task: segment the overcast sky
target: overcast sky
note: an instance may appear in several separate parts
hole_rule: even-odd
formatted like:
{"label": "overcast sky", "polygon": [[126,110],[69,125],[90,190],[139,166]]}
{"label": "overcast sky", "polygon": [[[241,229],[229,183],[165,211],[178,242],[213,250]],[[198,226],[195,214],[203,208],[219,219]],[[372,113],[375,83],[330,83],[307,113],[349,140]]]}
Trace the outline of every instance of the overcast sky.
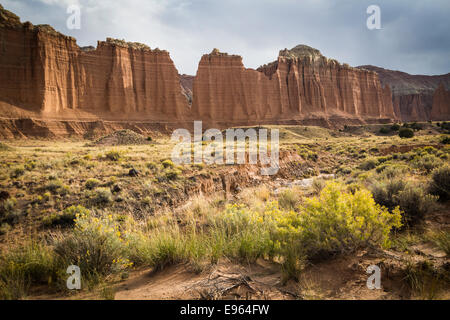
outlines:
{"label": "overcast sky", "polygon": [[[450,0],[444,0],[287,0],[90,0],[0,0],[4,7],[20,16],[22,21],[30,21],[34,24],[50,24],[60,32],[75,37],[80,46],[96,45],[97,41],[110,37],[145,43],[152,48],[158,47],[169,51],[180,73],[195,74],[201,55],[217,48],[224,52],[242,55],[246,68],[254,68],[275,60],[280,49],[291,48],[298,44],[306,44],[318,49],[326,56],[354,66],[369,64],[415,74],[444,74],[450,72]],[[81,30],[71,30],[66,27],[66,21],[69,16],[66,11],[70,3],[81,6]],[[377,4],[381,9],[381,30],[369,30],[365,24],[369,16],[366,12],[368,5]]]}

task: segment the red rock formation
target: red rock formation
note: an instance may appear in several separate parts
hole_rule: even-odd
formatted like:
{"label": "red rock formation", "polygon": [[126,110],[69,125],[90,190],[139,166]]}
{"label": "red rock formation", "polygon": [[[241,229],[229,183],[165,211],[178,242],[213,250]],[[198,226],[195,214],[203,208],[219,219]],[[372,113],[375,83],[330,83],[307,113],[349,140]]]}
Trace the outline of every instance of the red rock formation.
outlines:
{"label": "red rock formation", "polygon": [[99,42],[95,50],[83,50],[77,46],[75,39],[60,34],[49,26],[34,26],[29,23],[21,24],[19,18],[11,13],[0,8],[0,41],[2,53],[0,57],[0,110],[15,116],[38,115],[47,118],[96,118],[114,120],[132,119],[163,120],[182,119],[188,111],[187,99],[181,93],[179,75],[168,53],[157,49],[153,50],[144,45],[109,39],[104,42]]}
{"label": "red rock formation", "polygon": [[359,67],[360,68],[374,71],[378,73],[382,85],[388,85],[392,88],[394,109],[397,117],[404,121],[416,121],[439,120],[432,117],[433,94],[441,82],[448,91],[450,88],[450,73],[442,75],[433,76],[417,75],[411,75],[405,72],[395,71],[368,65]]}
{"label": "red rock formation", "polygon": [[193,86],[194,78],[196,77],[189,75],[184,74],[180,75],[180,82],[182,90],[183,95],[186,97],[190,105],[191,103],[192,105],[193,93]]}
{"label": "red rock formation", "polygon": [[[155,123],[179,124],[196,119],[225,126],[232,125],[268,123],[302,123],[328,125],[330,120],[341,123],[372,121],[386,121],[394,119],[390,87],[382,87],[375,72],[353,68],[322,56],[319,51],[306,46],[281,51],[277,61],[256,70],[244,68],[241,56],[221,54],[218,50],[202,57],[196,77],[179,76],[168,52],[150,48],[144,45],[111,39],[98,43],[97,48],[90,47],[80,48],[74,39],[63,35],[46,25],[34,26],[29,22],[22,24],[17,16],[0,7],[0,111],[3,118],[34,118],[40,121],[6,121],[3,126],[9,132],[20,132],[28,123],[32,129],[30,134],[46,131],[45,126],[52,132],[81,132],[74,123],[66,120],[87,121],[145,121]],[[82,128],[89,128],[85,121]],[[58,124],[48,120],[60,120]],[[188,107],[191,98],[192,108]]]}
{"label": "red rock formation", "polygon": [[402,95],[393,96],[393,100],[394,110],[397,117],[403,121],[426,121],[431,119],[432,95],[423,93],[416,94],[412,94]]}
{"label": "red rock formation", "polygon": [[245,69],[240,56],[221,53],[216,49],[210,54],[202,57],[194,83],[193,113],[198,118],[211,121],[240,122],[259,123],[257,122],[332,118],[341,118],[370,120],[395,119],[391,98],[391,93],[388,87],[382,88],[375,72],[352,68],[347,65],[342,65],[321,55],[319,51],[306,46],[299,46],[293,49],[281,51],[278,60],[257,70]]}
{"label": "red rock formation", "polygon": [[446,121],[450,119],[450,91],[445,89],[444,85],[442,83],[435,92],[433,96],[433,104],[431,112],[431,117],[435,120]]}

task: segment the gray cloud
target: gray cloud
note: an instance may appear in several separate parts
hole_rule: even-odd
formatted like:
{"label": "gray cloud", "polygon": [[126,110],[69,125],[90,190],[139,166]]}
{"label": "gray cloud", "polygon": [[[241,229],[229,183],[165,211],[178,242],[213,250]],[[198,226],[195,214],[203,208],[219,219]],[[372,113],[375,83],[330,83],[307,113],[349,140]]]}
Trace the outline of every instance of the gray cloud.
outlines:
{"label": "gray cloud", "polygon": [[[50,24],[61,32],[75,37],[80,45],[96,45],[96,41],[111,37],[146,43],[153,48],[158,47],[169,51],[180,73],[195,74],[200,57],[214,48],[243,56],[246,67],[255,68],[276,59],[279,49],[290,48],[301,43],[320,49],[324,55],[354,65],[370,64],[414,74],[441,74],[450,72],[450,18],[450,2],[446,0],[423,1],[419,0],[342,0],[338,1],[328,0],[229,0],[225,1],[205,0],[45,0],[2,0],[3,6],[19,15],[23,21],[30,21],[35,24]],[[366,7],[374,3],[381,7],[382,30],[369,31],[366,27]],[[79,4],[82,8],[81,30],[67,30],[66,25],[66,7],[71,4]]]}

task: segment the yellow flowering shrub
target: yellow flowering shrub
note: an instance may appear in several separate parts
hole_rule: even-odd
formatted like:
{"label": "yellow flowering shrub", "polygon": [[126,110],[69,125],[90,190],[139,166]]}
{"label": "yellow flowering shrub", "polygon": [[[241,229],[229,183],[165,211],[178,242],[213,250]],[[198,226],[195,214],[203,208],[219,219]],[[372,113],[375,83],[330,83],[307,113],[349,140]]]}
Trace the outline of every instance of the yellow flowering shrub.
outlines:
{"label": "yellow flowering shrub", "polygon": [[354,250],[358,248],[370,245],[386,247],[390,246],[389,234],[392,229],[401,227],[401,213],[398,207],[391,211],[375,203],[370,191],[361,188],[353,193],[347,190],[345,185],[335,182],[329,182],[318,198],[307,199],[298,216],[291,224],[301,232],[301,239],[308,252],[326,251],[331,252],[342,252]]}
{"label": "yellow flowering shrub", "polygon": [[276,201],[267,203],[264,210],[251,210],[241,205],[229,205],[215,226],[222,230],[229,241],[239,239],[239,245],[244,245],[243,238],[250,236],[258,250],[258,256],[266,254],[272,256],[276,255],[281,257],[292,256],[294,249],[296,257],[305,254],[311,257],[324,252],[331,253],[347,252],[370,245],[386,247],[390,246],[389,234],[392,229],[401,227],[401,212],[397,207],[391,212],[375,203],[370,191],[362,188],[351,191],[343,184],[336,182],[329,182],[317,197],[306,199],[299,212],[282,210]]}
{"label": "yellow flowering shrub", "polygon": [[126,249],[126,245],[117,220],[111,215],[103,215],[95,216],[88,212],[83,212],[76,215],[75,226],[72,234],[68,236],[58,238],[55,247],[55,253],[68,265],[73,264],[79,266],[82,273],[89,276],[104,275],[124,270],[130,266],[131,264],[124,253]]}

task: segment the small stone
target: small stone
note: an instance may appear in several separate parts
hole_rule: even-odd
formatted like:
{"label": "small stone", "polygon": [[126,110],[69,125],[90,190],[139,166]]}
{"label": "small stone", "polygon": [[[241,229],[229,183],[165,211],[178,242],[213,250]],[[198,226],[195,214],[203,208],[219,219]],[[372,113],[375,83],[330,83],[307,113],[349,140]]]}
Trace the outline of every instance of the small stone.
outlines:
{"label": "small stone", "polygon": [[137,171],[137,170],[133,168],[129,170],[129,176],[132,177],[136,177],[139,175],[139,171]]}
{"label": "small stone", "polygon": [[22,183],[19,181],[14,181],[13,184],[14,187],[18,188],[22,188]]}
{"label": "small stone", "polygon": [[2,201],[7,199],[11,196],[10,195],[7,191],[2,190],[1,192],[0,190],[0,201]]}

